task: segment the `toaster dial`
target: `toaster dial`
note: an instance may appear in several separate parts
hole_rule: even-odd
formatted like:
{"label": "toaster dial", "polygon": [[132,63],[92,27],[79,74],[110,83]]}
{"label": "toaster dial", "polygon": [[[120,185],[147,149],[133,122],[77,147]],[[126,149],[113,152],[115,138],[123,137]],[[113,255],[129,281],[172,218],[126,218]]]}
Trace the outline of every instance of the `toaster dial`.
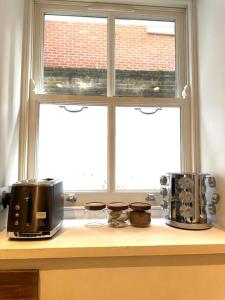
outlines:
{"label": "toaster dial", "polygon": [[15,222],[14,220],[14,225],[17,226],[19,225],[19,221],[17,219]]}
{"label": "toaster dial", "polygon": [[20,210],[20,205],[18,204],[15,205],[15,210],[18,211]]}

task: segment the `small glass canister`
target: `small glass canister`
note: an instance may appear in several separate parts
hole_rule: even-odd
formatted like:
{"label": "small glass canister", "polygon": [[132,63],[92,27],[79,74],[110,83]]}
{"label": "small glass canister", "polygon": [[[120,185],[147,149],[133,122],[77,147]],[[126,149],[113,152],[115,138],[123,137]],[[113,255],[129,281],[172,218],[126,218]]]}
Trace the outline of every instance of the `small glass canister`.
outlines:
{"label": "small glass canister", "polygon": [[106,211],[106,204],[102,202],[89,202],[85,204],[85,213],[84,217],[86,221],[85,226],[90,227],[100,227],[106,225],[107,214]]}
{"label": "small glass canister", "polygon": [[129,205],[130,209],[129,215],[130,223],[132,226],[139,227],[147,227],[150,225],[151,221],[151,210],[150,212],[151,206],[152,205],[144,202],[134,202]]}
{"label": "small glass canister", "polygon": [[108,205],[108,223],[111,227],[118,228],[126,227],[129,223],[128,206],[128,204],[126,204],[119,202],[113,202],[109,204]]}

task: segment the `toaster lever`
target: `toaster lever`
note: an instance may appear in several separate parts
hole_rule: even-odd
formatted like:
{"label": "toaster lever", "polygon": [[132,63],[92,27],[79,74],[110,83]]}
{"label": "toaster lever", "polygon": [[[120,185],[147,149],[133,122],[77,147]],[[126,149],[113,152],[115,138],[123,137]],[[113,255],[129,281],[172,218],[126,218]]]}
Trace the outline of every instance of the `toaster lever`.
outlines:
{"label": "toaster lever", "polygon": [[24,198],[25,201],[27,205],[26,216],[26,225],[29,226],[32,222],[32,196],[30,192],[29,196]]}

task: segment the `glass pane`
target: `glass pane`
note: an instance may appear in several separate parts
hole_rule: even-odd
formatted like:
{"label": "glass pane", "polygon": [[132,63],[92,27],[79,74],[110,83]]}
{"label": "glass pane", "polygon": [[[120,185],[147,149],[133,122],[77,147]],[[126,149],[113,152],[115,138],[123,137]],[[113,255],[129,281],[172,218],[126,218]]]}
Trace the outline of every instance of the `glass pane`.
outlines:
{"label": "glass pane", "polygon": [[45,15],[44,30],[44,91],[50,93],[85,95],[106,95],[107,77],[107,18],[84,17],[68,16]]}
{"label": "glass pane", "polygon": [[175,75],[175,22],[150,21],[140,20],[117,19],[115,22],[115,50],[116,88],[116,95],[121,96],[133,96],[156,97],[166,97],[171,98],[175,97],[176,86]]}
{"label": "glass pane", "polygon": [[[81,112],[69,112],[59,105],[47,104],[40,104],[39,134],[38,169],[38,178],[55,177],[63,180],[65,189],[78,191],[87,190],[107,190],[107,108],[103,106],[93,106],[85,107]],[[66,105],[66,109],[74,111],[81,110],[83,106],[73,105]]]}
{"label": "glass pane", "polygon": [[143,112],[147,113],[154,112],[156,108],[152,107],[146,108],[141,108],[142,112],[138,108],[130,107],[116,107],[116,190],[150,190],[159,189],[159,180],[160,176],[168,172],[180,172],[180,108],[170,108],[164,107],[153,114],[144,114]]}

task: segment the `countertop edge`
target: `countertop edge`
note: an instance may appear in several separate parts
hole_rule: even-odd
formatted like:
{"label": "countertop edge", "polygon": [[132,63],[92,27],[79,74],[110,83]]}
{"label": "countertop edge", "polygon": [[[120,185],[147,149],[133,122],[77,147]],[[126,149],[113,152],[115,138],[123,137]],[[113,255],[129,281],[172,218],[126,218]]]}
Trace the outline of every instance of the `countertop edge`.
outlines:
{"label": "countertop edge", "polygon": [[139,246],[131,246],[113,247],[73,248],[65,248],[31,249],[0,249],[0,260],[11,260],[19,259],[17,260],[32,259],[50,259],[55,258],[59,259],[68,258],[85,258],[110,257],[126,257],[133,256],[131,257],[146,256],[157,256],[190,255],[194,255],[225,254],[225,245],[215,244],[213,245],[177,245]]}

